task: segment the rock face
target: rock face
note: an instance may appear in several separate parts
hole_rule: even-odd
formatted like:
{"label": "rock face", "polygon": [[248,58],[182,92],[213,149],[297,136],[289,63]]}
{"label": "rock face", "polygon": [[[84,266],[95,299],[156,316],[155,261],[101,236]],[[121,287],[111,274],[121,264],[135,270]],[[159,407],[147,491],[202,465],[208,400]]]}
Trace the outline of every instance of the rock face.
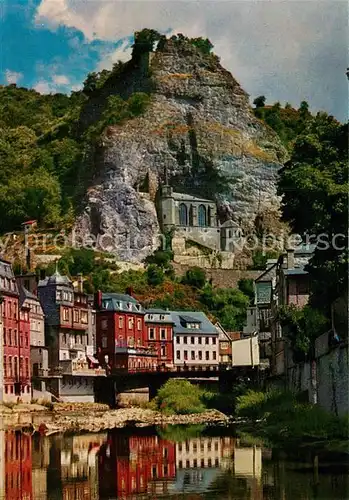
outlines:
{"label": "rock face", "polygon": [[[275,190],[277,173],[286,154],[275,133],[254,116],[248,102],[248,96],[229,72],[222,67],[215,55],[205,55],[187,41],[167,40],[160,49],[144,55],[143,61],[125,76],[108,80],[98,96],[89,99],[81,118],[86,127],[99,117],[109,95],[120,93],[124,98],[134,91],[146,91],[151,93],[151,103],[142,116],[108,128],[105,132],[99,158],[100,175],[89,191],[85,211],[77,222],[75,230],[79,234],[103,235],[99,246],[116,252],[121,260],[140,261],[158,246],[159,226],[154,202],[156,193],[165,179],[165,171],[174,190],[216,200],[221,221],[231,218],[241,223],[244,228],[251,226],[257,213],[279,204]],[[147,184],[146,194],[139,192],[146,189],[137,188]]]}

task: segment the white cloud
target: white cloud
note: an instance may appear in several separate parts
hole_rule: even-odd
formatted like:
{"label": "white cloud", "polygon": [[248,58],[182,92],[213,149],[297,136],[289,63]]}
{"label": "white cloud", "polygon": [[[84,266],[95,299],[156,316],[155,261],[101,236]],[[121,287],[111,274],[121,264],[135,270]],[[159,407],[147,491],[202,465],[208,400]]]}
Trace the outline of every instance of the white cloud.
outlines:
{"label": "white cloud", "polygon": [[54,83],[55,84],[60,86],[63,85],[69,85],[70,81],[68,77],[65,75],[58,75],[58,74],[52,76],[52,80]]}
{"label": "white cloud", "polygon": [[[36,17],[37,22],[45,22],[54,27],[61,25],[80,30],[89,41],[96,40],[114,41],[128,37],[135,31],[147,27],[163,31],[171,29],[175,32],[181,32],[188,36],[207,36],[215,46],[215,51],[221,58],[223,65],[232,72],[246,90],[253,96],[264,94],[269,101],[289,101],[297,106],[302,99],[307,99],[314,108],[327,110],[343,118],[347,115],[342,104],[347,102],[347,84],[344,72],[346,68],[347,8],[346,3],[339,0],[323,1],[261,1],[180,1],[164,0],[160,1],[106,0],[41,0]],[[121,47],[115,51],[102,54],[98,69],[110,66],[120,57],[128,57],[130,49]]]}
{"label": "white cloud", "polygon": [[16,84],[23,78],[23,74],[22,73],[13,71],[9,69],[6,69],[5,72],[5,78],[7,83],[10,84]]}
{"label": "white cloud", "polygon": [[129,38],[125,38],[122,42],[117,48],[112,51],[108,51],[104,53],[101,53],[101,57],[96,69],[98,71],[105,69],[111,69],[114,63],[120,61],[124,62],[130,59],[132,51],[132,45],[129,40]]}
{"label": "white cloud", "polygon": [[42,94],[49,94],[54,92],[56,90],[54,89],[53,89],[51,85],[48,81],[44,80],[40,80],[34,85],[34,89],[38,92]]}

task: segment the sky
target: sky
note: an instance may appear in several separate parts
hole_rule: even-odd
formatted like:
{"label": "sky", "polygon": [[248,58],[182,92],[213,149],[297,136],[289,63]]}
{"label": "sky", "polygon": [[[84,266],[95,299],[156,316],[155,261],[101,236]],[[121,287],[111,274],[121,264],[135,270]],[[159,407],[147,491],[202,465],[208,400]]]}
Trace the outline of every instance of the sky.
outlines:
{"label": "sky", "polygon": [[210,39],[222,63],[234,76],[253,99],[259,95],[265,95],[268,102],[289,102],[297,108],[302,100],[308,101],[313,111],[324,110],[343,121],[348,120],[348,82],[345,74],[348,63],[348,5],[346,0],[174,0],[0,0],[0,84],[15,83],[19,86],[32,87],[41,93],[70,92],[79,89],[88,72],[111,68],[118,59],[126,60],[130,57],[133,32],[145,28],[153,28],[163,33],[181,33],[190,37],[202,36]]}

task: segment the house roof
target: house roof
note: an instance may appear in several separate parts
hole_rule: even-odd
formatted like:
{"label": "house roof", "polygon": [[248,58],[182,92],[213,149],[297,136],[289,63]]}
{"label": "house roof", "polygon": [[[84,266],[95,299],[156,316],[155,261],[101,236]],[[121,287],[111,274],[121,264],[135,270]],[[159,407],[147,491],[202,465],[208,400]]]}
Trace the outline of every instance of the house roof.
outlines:
{"label": "house roof", "polygon": [[177,201],[190,201],[207,203],[211,204],[215,204],[216,203],[212,200],[205,199],[194,196],[188,194],[173,192],[172,195],[173,199],[174,199]]}
{"label": "house roof", "polygon": [[255,280],[256,284],[258,282],[267,282],[272,281],[272,279],[276,277],[277,261],[269,266],[266,270],[262,272],[260,276],[258,276]]}
{"label": "house roof", "polygon": [[283,273],[287,276],[296,275],[307,275],[308,273],[304,268],[302,265],[301,267],[289,269],[283,269]]}
{"label": "house roof", "polygon": [[[171,316],[174,323],[174,327],[173,330],[174,334],[210,334],[210,335],[214,334],[218,335],[218,332],[216,328],[202,311],[171,311]],[[184,325],[187,323],[200,323],[199,328],[188,328]]]}
{"label": "house roof", "polygon": [[19,303],[21,307],[23,303],[24,303],[26,299],[30,299],[39,302],[39,301],[38,297],[25,288],[22,284],[19,288]]}
{"label": "house roof", "polygon": [[131,296],[126,294],[112,293],[102,293],[102,309],[104,310],[130,312],[136,313],[140,313],[144,314],[141,304],[135,299]]}
{"label": "house roof", "polygon": [[62,276],[57,269],[54,274],[49,277],[47,277],[44,279],[39,281],[38,286],[39,287],[53,285],[62,285],[71,286],[72,284],[71,280],[66,276]]}

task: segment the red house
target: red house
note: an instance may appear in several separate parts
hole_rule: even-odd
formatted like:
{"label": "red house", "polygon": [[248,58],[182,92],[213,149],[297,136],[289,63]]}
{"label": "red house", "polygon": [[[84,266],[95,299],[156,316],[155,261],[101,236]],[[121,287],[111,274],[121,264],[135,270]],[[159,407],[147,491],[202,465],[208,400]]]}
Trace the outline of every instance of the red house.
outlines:
{"label": "red house", "polygon": [[149,346],[152,347],[157,354],[157,361],[159,369],[169,369],[173,368],[173,327],[174,323],[170,312],[160,309],[147,309],[145,316],[145,324],[147,341]]}
{"label": "red house", "polygon": [[16,401],[18,397],[23,401],[30,402],[31,398],[30,350],[30,333],[29,310],[27,307],[19,308],[19,294],[11,263],[4,260],[0,259],[0,291],[1,301],[0,310],[2,322],[2,354],[4,385],[3,395],[4,401]]}
{"label": "red house", "polygon": [[157,355],[155,351],[148,346],[144,320],[145,313],[140,303],[135,299],[129,295],[124,294],[108,293],[103,294],[98,292],[95,299],[96,319],[96,340],[98,357],[101,364],[105,363],[109,371],[143,371],[155,370],[157,367]]}

